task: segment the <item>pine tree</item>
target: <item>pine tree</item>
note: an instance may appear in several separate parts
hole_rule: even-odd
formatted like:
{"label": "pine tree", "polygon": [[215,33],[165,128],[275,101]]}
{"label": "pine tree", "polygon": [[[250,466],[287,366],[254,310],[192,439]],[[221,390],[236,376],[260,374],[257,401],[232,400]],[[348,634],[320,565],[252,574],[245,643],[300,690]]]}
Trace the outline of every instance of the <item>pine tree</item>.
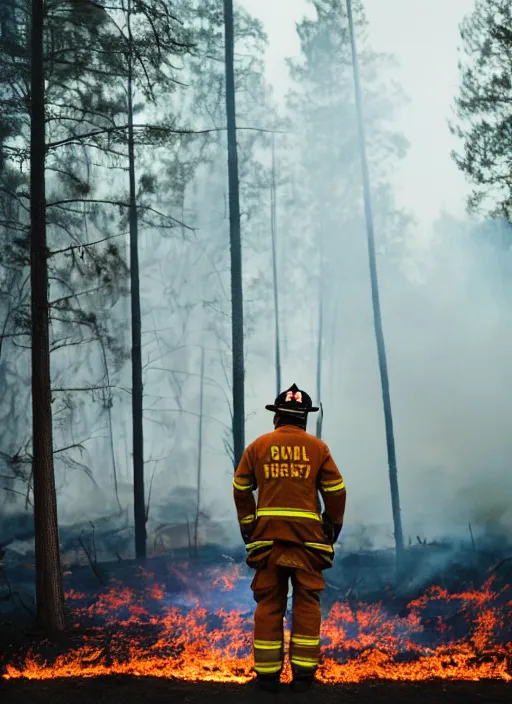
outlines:
{"label": "pine tree", "polygon": [[462,74],[459,94],[455,102],[457,120],[452,124],[452,130],[463,142],[462,150],[453,153],[454,162],[469,178],[475,186],[467,204],[472,211],[480,210],[494,217],[501,217],[512,223],[512,176],[510,165],[512,150],[512,6],[508,0],[476,0],[475,9],[463,22],[460,29],[464,54],[459,64]]}
{"label": "pine tree", "polygon": [[230,239],[232,324],[233,407],[233,450],[235,471],[243,454],[245,442],[244,380],[245,382],[244,359],[243,291],[242,284],[242,266],[239,177],[238,170],[238,156],[236,122],[236,100],[234,66],[234,33],[233,0],[224,0],[225,28],[226,111],[227,115],[228,165],[229,193]]}
{"label": "pine tree", "polygon": [[[123,248],[118,244],[129,224],[130,199],[123,169],[128,160],[129,142],[127,93],[129,44],[126,29],[127,6],[121,1],[107,5],[81,0],[74,3],[46,3],[45,68],[47,77],[46,126],[48,153],[46,160],[47,194],[47,219],[50,250],[49,273],[52,297],[52,349],[56,354],[54,365],[54,387],[58,400],[55,419],[58,437],[70,432],[70,417],[77,431],[77,412],[84,416],[92,396],[111,417],[113,398],[111,375],[121,369],[126,359],[126,340],[118,310],[126,292],[127,270]],[[171,64],[189,50],[185,31],[166,5],[150,0],[134,3],[132,40],[133,66],[134,115],[139,115],[143,104],[165,98],[180,83]],[[10,109],[9,130],[19,138],[2,149],[10,179],[17,185],[8,189],[12,210],[23,206],[25,175],[22,165],[26,155],[26,107],[22,80],[27,68],[26,0],[12,0],[14,22],[9,45],[3,44],[0,99]],[[136,198],[139,218],[144,225],[174,227],[175,220],[155,210],[156,188],[146,168],[139,168]],[[150,124],[134,124],[132,139],[136,148],[159,147],[169,141],[169,118],[165,113]],[[27,224],[22,218],[16,224],[22,234],[14,246],[19,261],[27,265]],[[97,383],[81,382],[82,370],[90,364],[104,371]],[[58,459],[84,468],[70,450],[58,454]],[[104,92],[105,80],[110,84],[109,93]],[[91,340],[98,342],[91,355]],[[80,381],[69,384],[71,375]],[[16,128],[15,115],[21,126]]]}
{"label": "pine tree", "polygon": [[[349,349],[351,344],[347,328],[352,316],[370,316],[369,305],[372,300],[366,267],[368,259],[366,243],[359,134],[355,98],[350,26],[346,5],[335,0],[311,0],[316,15],[300,22],[297,29],[301,45],[301,58],[289,62],[294,88],[288,98],[288,115],[296,137],[291,137],[290,153],[299,155],[297,160],[288,159],[288,170],[297,177],[290,194],[290,211],[296,223],[294,245],[288,249],[295,265],[289,269],[295,281],[294,299],[301,295],[298,283],[307,275],[313,282],[314,288],[304,287],[307,295],[313,295],[315,301],[312,314],[317,322],[311,336],[317,336],[317,390],[319,394],[329,389],[339,405],[339,385],[331,377],[326,384],[322,368],[325,363],[325,330],[335,330],[344,349]],[[378,250],[391,252],[407,218],[395,206],[389,178],[392,165],[404,155],[407,144],[402,136],[390,130],[387,123],[400,97],[400,91],[386,80],[386,58],[371,51],[365,37],[366,22],[362,2],[354,6],[354,25],[360,51],[361,80],[365,113],[366,145],[371,176],[371,191]],[[383,374],[383,397],[385,401],[386,433],[398,556],[402,553],[401,529],[395,478],[394,447],[386,388],[387,376]],[[330,353],[339,357],[338,345],[332,344]],[[340,329],[339,320],[340,310],[346,325]],[[320,417],[316,433],[323,432]]]}
{"label": "pine tree", "polygon": [[[206,135],[203,139],[193,135],[183,136],[178,157],[165,173],[170,183],[178,164],[184,163],[185,174],[193,173],[192,180],[182,179],[188,186],[184,199],[181,220],[195,229],[194,234],[183,233],[187,241],[179,245],[174,242],[171,251],[179,273],[167,287],[166,295],[170,306],[176,310],[176,301],[186,301],[187,310],[186,323],[193,330],[205,330],[208,346],[217,352],[208,356],[208,375],[221,379],[229,390],[229,409],[232,413],[231,352],[231,318],[230,281],[226,274],[230,267],[228,220],[228,185],[226,155],[227,151],[223,14],[215,0],[191,5],[189,26],[193,33],[195,48],[186,63],[191,90],[184,98],[187,108],[183,113],[183,123]],[[262,260],[261,268],[268,279],[271,270],[269,251],[269,213],[270,169],[262,162],[271,145],[271,135],[268,131],[276,122],[268,87],[263,79],[263,62],[266,40],[261,24],[238,6],[234,14],[236,111],[242,239],[244,304],[244,342],[248,341],[267,294],[260,271],[253,273],[254,263]],[[181,314],[177,312],[176,334],[163,335],[168,347],[184,340],[197,350],[202,343],[177,320]],[[188,288],[183,289],[181,271],[187,261],[193,262]],[[226,434],[225,449],[234,464],[233,432]],[[192,359],[189,372],[194,373],[197,364]],[[160,255],[169,244],[166,240],[161,246]],[[159,380],[161,385],[167,380],[163,375]],[[179,386],[175,377],[172,386]],[[265,302],[265,316],[269,312]]]}
{"label": "pine tree", "polygon": [[[126,270],[119,250],[102,230],[101,214],[92,192],[95,164],[83,151],[84,144],[96,135],[90,135],[91,122],[103,127],[116,109],[103,96],[101,64],[96,60],[108,43],[103,28],[104,11],[88,3],[30,3],[23,0],[11,1],[8,30],[2,25],[0,99],[8,128],[2,135],[2,233],[9,243],[1,265],[9,281],[5,296],[8,314],[3,321],[9,331],[9,363],[2,357],[1,362],[21,391],[25,382],[23,350],[28,346],[16,342],[26,336],[32,338],[32,403],[34,407],[32,437],[2,437],[10,447],[4,455],[14,479],[27,480],[27,497],[34,493],[38,612],[40,624],[49,631],[63,628],[55,490],[54,459],[91,471],[72,456],[84,450],[81,442],[67,442],[65,449],[52,441],[63,434],[71,420],[78,430],[77,414],[83,402],[74,400],[95,387],[88,372],[83,388],[77,380],[90,343],[95,340],[105,355],[107,347],[116,357],[121,352],[103,320],[98,291],[103,302],[115,302],[122,291]],[[2,398],[2,412],[10,407],[10,418],[16,418],[16,431],[24,432],[24,396],[10,392]],[[30,263],[32,277],[32,312],[19,280],[25,278]],[[67,375],[62,373],[64,359],[79,345],[85,353],[66,367]],[[57,398],[53,420],[50,393],[50,351],[52,355],[53,392]],[[68,381],[75,372],[73,386]]]}
{"label": "pine tree", "polygon": [[62,631],[64,627],[64,598],[60,560],[57,513],[57,504],[53,458],[53,441],[51,397],[49,319],[47,245],[46,235],[45,158],[46,145],[45,132],[45,97],[44,50],[44,0],[32,0],[30,111],[31,131],[30,154],[30,259],[31,287],[32,377],[32,409],[34,510],[37,614],[39,626],[46,632]]}
{"label": "pine tree", "polygon": [[[348,301],[344,290],[360,291],[359,301],[369,301],[367,284],[356,264],[366,260],[357,117],[355,106],[350,37],[345,5],[334,0],[310,0],[316,16],[303,19],[297,26],[302,56],[288,62],[293,88],[287,98],[287,112],[291,127],[284,155],[290,184],[287,197],[287,212],[292,224],[287,256],[290,264],[288,275],[298,284],[305,270],[319,288],[330,293],[324,297],[322,312],[323,330],[333,329],[339,307],[348,315],[354,315],[354,300]],[[360,48],[361,79],[365,109],[369,164],[372,176],[372,192],[379,251],[392,251],[403,234],[406,217],[395,205],[389,178],[394,163],[405,155],[407,147],[405,137],[389,129],[389,118],[403,98],[401,91],[386,78],[386,67],[391,58],[371,51],[365,39],[366,18],[360,2],[354,7],[354,20]],[[322,240],[329,241],[329,257],[322,257]],[[301,287],[294,286],[294,298],[301,295]],[[305,295],[309,296],[309,289],[302,287]],[[315,303],[315,317],[319,307]]]}
{"label": "pine tree", "polygon": [[[170,58],[184,53],[188,48],[183,32],[170,10],[157,1],[128,0],[126,4],[122,1],[118,11],[114,13],[114,18],[118,15],[123,18],[123,25],[116,24],[119,30],[121,43],[121,55],[125,58],[127,70],[126,83],[128,164],[129,180],[129,206],[131,305],[132,357],[132,425],[135,542],[135,550],[137,558],[146,558],[146,514],[144,469],[142,347],[139,251],[139,215],[137,186],[136,141],[134,121],[134,101],[137,89],[141,90],[147,102],[157,103],[156,91],[166,96],[165,91],[172,92],[175,74]],[[146,145],[156,142],[150,138],[156,132],[159,141],[169,132],[160,119],[160,124],[151,124],[147,129]]]}
{"label": "pine tree", "polygon": [[[52,373],[54,454],[58,477],[61,462],[85,470],[93,481],[103,474],[81,461],[84,443],[69,443],[70,432],[91,431],[91,400],[97,402],[98,413],[108,413],[113,454],[114,434],[122,421],[112,421],[112,408],[124,392],[115,390],[127,368],[126,304],[128,272],[125,242],[131,213],[136,212],[141,249],[141,332],[149,343],[144,346],[147,395],[172,396],[180,410],[184,391],[182,370],[193,364],[188,352],[209,329],[207,343],[218,347],[218,355],[208,355],[206,379],[213,378],[224,399],[222,374],[230,353],[229,308],[225,272],[229,259],[229,240],[226,224],[227,183],[223,13],[216,0],[175,3],[172,8],[161,2],[132,0],[132,41],[127,34],[128,3],[118,0],[107,3],[78,0],[72,3],[46,2],[45,33],[46,113],[46,212]],[[276,124],[261,66],[266,39],[260,24],[239,8],[235,12],[235,76],[237,99],[241,203],[245,256],[269,277],[269,208],[270,174],[263,162],[271,137],[264,130]],[[10,275],[13,261],[21,283],[28,268],[28,128],[27,95],[24,87],[28,74],[28,0],[10,0],[14,15],[8,17],[10,46],[0,45],[0,145],[5,168],[0,173],[0,237],[11,243],[0,265],[1,275]],[[9,335],[1,351],[12,382],[12,391],[0,401],[1,416],[12,422],[12,432],[0,437],[10,474],[30,483],[30,436],[25,437],[21,393],[29,322],[27,292],[20,287],[20,303],[15,298],[16,286],[11,285],[9,297]],[[247,339],[264,307],[260,270],[246,271],[242,285],[249,291],[245,331]],[[187,348],[176,370],[157,372],[158,361],[170,350]],[[133,130],[130,138],[127,85],[130,50],[132,54]],[[162,295],[158,296],[151,277],[151,300],[144,280],[157,273],[162,282]],[[182,443],[183,431],[175,440],[166,419],[163,446]],[[165,315],[165,331],[152,331],[160,314]],[[145,421],[157,410],[149,399],[144,407]],[[126,168],[132,164],[131,190]],[[10,110],[5,130],[1,118]],[[128,158],[132,140],[133,158]],[[20,237],[9,237],[14,229]]]}

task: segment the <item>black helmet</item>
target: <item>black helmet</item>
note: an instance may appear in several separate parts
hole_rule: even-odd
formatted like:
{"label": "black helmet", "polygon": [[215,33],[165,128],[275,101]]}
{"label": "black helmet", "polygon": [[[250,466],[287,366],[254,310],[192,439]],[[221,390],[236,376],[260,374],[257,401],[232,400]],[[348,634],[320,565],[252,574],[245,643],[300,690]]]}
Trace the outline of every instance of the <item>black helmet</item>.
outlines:
{"label": "black helmet", "polygon": [[266,409],[280,415],[289,415],[301,419],[306,419],[308,413],[318,411],[319,407],[313,407],[311,397],[305,392],[301,390],[294,383],[289,389],[281,393],[275,400],[274,404],[266,405]]}

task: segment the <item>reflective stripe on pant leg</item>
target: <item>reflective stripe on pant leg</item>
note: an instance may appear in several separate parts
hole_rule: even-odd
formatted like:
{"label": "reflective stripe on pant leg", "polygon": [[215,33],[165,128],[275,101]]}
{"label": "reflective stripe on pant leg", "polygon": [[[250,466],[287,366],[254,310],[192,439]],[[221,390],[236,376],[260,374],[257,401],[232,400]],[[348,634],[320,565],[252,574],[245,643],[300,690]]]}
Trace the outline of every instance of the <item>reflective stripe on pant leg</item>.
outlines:
{"label": "reflective stripe on pant leg", "polygon": [[254,669],[258,674],[277,675],[281,672],[283,661],[283,620],[287,603],[288,577],[284,571],[275,567],[266,567],[257,571],[252,586],[257,604],[254,616]]}
{"label": "reflective stripe on pant leg", "polygon": [[293,578],[293,605],[292,632],[290,644],[290,661],[294,675],[314,675],[317,668],[320,654],[320,630],[321,620],[320,591],[325,587],[322,573],[314,574],[301,570],[297,570]]}
{"label": "reflective stripe on pant leg", "polygon": [[278,640],[272,641],[254,639],[253,646],[254,650],[255,671],[261,674],[275,674],[281,671],[283,660],[283,642],[282,637]]}

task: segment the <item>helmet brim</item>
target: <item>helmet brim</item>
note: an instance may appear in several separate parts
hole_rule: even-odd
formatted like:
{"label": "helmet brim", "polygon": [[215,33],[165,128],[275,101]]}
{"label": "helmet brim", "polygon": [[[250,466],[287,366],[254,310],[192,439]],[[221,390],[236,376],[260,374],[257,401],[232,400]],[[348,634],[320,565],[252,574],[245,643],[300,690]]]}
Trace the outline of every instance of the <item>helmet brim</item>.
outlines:
{"label": "helmet brim", "polygon": [[302,409],[298,409],[279,407],[273,404],[265,405],[266,410],[268,410],[274,413],[278,413],[294,415],[305,414],[313,412],[317,412],[320,410],[319,407],[313,407]]}

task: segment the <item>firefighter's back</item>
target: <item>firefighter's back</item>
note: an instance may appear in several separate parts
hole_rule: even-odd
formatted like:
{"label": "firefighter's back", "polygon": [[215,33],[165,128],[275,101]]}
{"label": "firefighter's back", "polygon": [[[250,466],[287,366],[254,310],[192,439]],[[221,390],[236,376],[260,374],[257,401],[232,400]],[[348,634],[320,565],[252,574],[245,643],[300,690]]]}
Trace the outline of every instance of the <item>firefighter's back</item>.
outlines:
{"label": "firefighter's back", "polygon": [[321,509],[318,492],[320,485],[320,471],[331,455],[324,442],[293,425],[283,425],[272,432],[261,436],[250,446],[250,450],[258,492],[257,508],[256,512],[257,524],[253,540],[280,540],[302,544],[307,541],[323,542],[324,538],[321,526]]}

